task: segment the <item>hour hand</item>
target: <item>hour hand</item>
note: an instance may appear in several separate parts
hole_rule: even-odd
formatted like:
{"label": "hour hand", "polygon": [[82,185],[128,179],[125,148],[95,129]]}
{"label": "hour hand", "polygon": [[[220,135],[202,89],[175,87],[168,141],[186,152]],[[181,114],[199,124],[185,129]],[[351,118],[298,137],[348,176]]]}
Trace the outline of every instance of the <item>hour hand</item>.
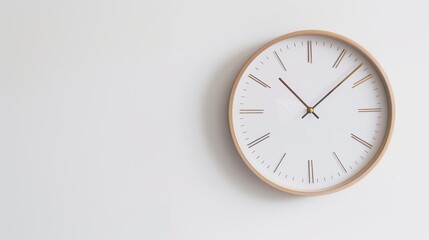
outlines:
{"label": "hour hand", "polygon": [[280,77],[279,79],[286,88],[301,102],[306,108],[307,113],[306,114],[310,113],[314,115],[317,119],[319,119],[318,115],[314,112],[313,108],[308,106],[295,92],[296,91],[294,91],[287,85],[285,81],[283,81]]}

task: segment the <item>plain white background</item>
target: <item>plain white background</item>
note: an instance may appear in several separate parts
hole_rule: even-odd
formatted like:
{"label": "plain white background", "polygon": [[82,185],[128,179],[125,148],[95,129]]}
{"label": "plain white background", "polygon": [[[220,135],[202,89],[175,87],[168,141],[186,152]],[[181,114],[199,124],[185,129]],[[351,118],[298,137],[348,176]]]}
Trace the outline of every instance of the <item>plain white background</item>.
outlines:
{"label": "plain white background", "polygon": [[[177,239],[181,240],[224,239],[428,239],[427,218],[429,212],[427,139],[428,135],[428,79],[429,31],[425,25],[429,20],[426,1],[347,1],[339,0],[317,1],[240,1],[99,0],[51,1],[14,0],[0,2],[0,240],[29,239],[33,240],[64,239]],[[396,98],[397,114],[395,132],[390,146],[382,161],[365,179],[350,188],[334,194],[316,197],[296,197],[278,191],[263,183],[247,169],[234,148],[227,124],[227,104],[231,87],[238,72],[250,55],[266,42],[280,35],[303,29],[320,29],[333,31],[354,39],[374,55],[388,73]]]}

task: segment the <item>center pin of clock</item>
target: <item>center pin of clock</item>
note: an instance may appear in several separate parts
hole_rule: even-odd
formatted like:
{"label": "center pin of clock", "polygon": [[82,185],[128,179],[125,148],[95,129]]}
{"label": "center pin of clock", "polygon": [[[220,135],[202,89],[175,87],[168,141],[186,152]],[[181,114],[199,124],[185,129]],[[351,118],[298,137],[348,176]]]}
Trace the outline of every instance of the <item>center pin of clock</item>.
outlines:
{"label": "center pin of clock", "polygon": [[315,110],[311,107],[308,107],[307,109],[307,113],[313,113],[314,111]]}

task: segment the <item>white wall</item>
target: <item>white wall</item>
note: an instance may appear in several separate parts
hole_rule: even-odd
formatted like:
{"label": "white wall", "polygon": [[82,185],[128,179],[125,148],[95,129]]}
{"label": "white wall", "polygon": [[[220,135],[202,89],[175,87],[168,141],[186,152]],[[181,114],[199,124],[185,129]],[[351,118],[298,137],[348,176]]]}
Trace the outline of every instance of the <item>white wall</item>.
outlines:
{"label": "white wall", "polygon": [[[194,240],[206,239],[428,239],[427,218],[429,211],[427,142],[429,113],[426,108],[428,103],[429,15],[426,1],[381,1],[365,0],[355,1],[333,0],[321,1],[273,0],[255,1],[237,0],[196,1],[142,0],[95,0],[49,1],[16,0],[0,2],[0,239],[56,240],[61,239],[173,239]],[[237,73],[250,55],[266,42],[280,35],[301,29],[322,29],[336,32],[352,38],[370,51],[380,62],[390,78],[396,99],[397,115],[395,132],[389,149],[381,162],[365,179],[344,191],[320,197],[296,197],[278,191],[263,183],[247,169],[234,148],[227,125],[227,103],[230,90]]]}

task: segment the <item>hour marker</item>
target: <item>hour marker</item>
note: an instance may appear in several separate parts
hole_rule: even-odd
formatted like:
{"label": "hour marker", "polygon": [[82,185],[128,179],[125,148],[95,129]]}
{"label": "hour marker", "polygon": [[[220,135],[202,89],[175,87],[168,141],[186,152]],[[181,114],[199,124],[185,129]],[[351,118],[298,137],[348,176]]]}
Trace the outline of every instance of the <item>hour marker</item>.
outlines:
{"label": "hour marker", "polygon": [[308,160],[308,179],[309,183],[314,183],[313,165],[313,160]]}
{"label": "hour marker", "polygon": [[343,49],[339,56],[332,67],[333,68],[337,68],[342,60],[347,51],[348,50]]}
{"label": "hour marker", "polygon": [[251,74],[249,74],[249,78],[250,78],[261,85],[266,88],[272,88],[264,82],[253,75]]}
{"label": "hour marker", "polygon": [[275,50],[274,53],[277,58],[279,62],[282,66],[283,67],[284,71],[287,71],[285,66],[279,56]]}
{"label": "hour marker", "polygon": [[334,151],[333,154],[335,158],[340,165],[342,169],[346,174],[347,172],[347,171],[344,166],[340,160],[338,156]]}
{"label": "hour marker", "polygon": [[354,88],[359,85],[372,78],[372,74],[370,74],[366,76],[362,79],[354,83],[353,84],[352,88]]}
{"label": "hour marker", "polygon": [[268,133],[264,135],[251,142],[247,144],[248,148],[250,148],[263,141],[269,138],[270,137],[270,133]]}
{"label": "hour marker", "polygon": [[312,41],[307,41],[307,57],[308,63],[312,63]]}
{"label": "hour marker", "polygon": [[262,114],[264,113],[264,109],[240,109],[240,114]]}
{"label": "hour marker", "polygon": [[363,109],[358,109],[358,112],[381,112],[382,108],[361,108]]}
{"label": "hour marker", "polygon": [[373,146],[367,142],[353,134],[351,134],[351,137],[355,140],[367,147],[371,149],[372,149]]}
{"label": "hour marker", "polygon": [[280,161],[277,165],[274,171],[274,174],[278,168],[283,160],[286,154],[287,153],[284,153]]}

